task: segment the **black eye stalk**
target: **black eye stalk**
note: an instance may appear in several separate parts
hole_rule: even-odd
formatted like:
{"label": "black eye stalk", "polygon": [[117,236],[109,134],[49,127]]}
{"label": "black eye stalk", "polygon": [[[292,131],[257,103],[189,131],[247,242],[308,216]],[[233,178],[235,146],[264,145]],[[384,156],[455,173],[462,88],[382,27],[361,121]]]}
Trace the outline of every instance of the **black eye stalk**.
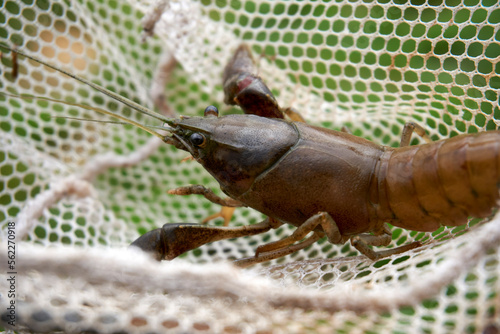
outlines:
{"label": "black eye stalk", "polygon": [[190,140],[192,144],[198,147],[202,147],[205,145],[206,141],[206,139],[202,134],[198,133],[194,133],[190,136]]}
{"label": "black eye stalk", "polygon": [[218,117],[219,113],[219,112],[216,106],[210,105],[205,109],[204,114],[205,117],[209,116],[210,117]]}

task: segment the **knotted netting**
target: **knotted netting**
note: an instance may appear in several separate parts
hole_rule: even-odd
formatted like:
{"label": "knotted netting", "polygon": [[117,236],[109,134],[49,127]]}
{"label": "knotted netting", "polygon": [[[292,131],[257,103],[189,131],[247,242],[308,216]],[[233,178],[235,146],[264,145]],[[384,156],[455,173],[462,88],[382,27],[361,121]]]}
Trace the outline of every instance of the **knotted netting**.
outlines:
{"label": "knotted netting", "polygon": [[[254,255],[256,246],[290,235],[295,228],[284,226],[261,235],[208,244],[170,262],[158,263],[126,246],[141,234],[171,222],[199,222],[221,208],[198,196],[169,196],[166,190],[190,184],[202,184],[221,195],[217,182],[195,161],[180,162],[187,156],[134,127],[106,123],[84,122],[57,116],[104,120],[110,119],[82,108],[49,100],[22,98],[0,94],[0,197],[1,245],[0,314],[3,328],[39,332],[93,332],[296,333],[310,332],[395,333],[464,333],[498,331],[500,302],[499,267],[500,218],[472,219],[467,225],[426,233],[393,228],[392,248],[419,239],[424,247],[374,262],[360,255],[350,244],[332,245],[324,239],[292,255],[243,270],[233,267],[228,260]],[[239,111],[224,105],[221,81],[223,68],[241,42],[247,43],[253,51],[260,77],[268,84],[282,106],[290,106],[301,113],[309,123],[336,129],[346,125],[354,134],[384,145],[398,146],[404,122],[414,121],[424,126],[434,140],[461,134],[496,129],[499,123],[500,53],[500,7],[497,0],[401,0],[310,2],[276,1],[22,1],[0,1],[0,44],[13,47],[83,77],[146,106],[181,115],[201,115],[207,105],[214,104],[225,114]],[[150,125],[155,122],[68,77],[22,57],[3,52],[1,62],[0,92],[11,94],[25,94],[104,108]],[[238,208],[231,222],[232,227],[259,222],[264,216],[248,208]],[[10,241],[16,242],[14,265],[8,246]],[[15,327],[10,327],[12,300],[15,305]],[[14,296],[10,296],[11,277],[15,275]]]}

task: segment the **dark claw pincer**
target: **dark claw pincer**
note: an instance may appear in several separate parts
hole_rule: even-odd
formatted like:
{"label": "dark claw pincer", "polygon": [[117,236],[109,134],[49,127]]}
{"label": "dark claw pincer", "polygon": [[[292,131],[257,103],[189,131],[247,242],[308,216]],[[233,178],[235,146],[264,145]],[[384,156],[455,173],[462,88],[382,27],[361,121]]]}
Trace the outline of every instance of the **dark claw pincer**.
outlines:
{"label": "dark claw pincer", "polygon": [[171,260],[183,253],[197,247],[189,247],[190,243],[184,241],[185,234],[182,230],[182,226],[192,226],[198,224],[180,223],[175,223],[173,224],[166,224],[161,228],[155,229],[146,233],[131,243],[130,247],[137,247],[153,256],[157,261],[166,260]]}

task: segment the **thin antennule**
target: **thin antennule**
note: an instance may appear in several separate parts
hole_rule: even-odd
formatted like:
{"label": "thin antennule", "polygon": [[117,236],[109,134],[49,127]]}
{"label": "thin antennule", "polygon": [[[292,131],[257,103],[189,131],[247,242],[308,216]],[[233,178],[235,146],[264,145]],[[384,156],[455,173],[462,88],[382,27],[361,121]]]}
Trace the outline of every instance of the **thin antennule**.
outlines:
{"label": "thin antennule", "polygon": [[[65,119],[74,120],[82,122],[86,122],[103,123],[109,124],[126,125],[132,125],[132,124],[125,122],[117,121],[103,120],[89,119],[76,117],[64,116],[52,116],[49,118],[61,119]],[[63,103],[62,101],[59,103]]]}
{"label": "thin antennule", "polygon": [[[65,116],[51,116],[51,118],[57,118],[74,120],[82,122],[86,122],[103,123],[108,124],[127,125],[134,125],[127,122],[116,121],[104,120],[88,119],[75,117]],[[168,128],[162,126],[158,126],[142,124],[145,127],[150,128],[148,129],[166,130],[168,131]],[[66,103],[63,101],[59,101],[59,103]]]}
{"label": "thin antennule", "polygon": [[67,105],[79,107],[85,109],[90,110],[116,118],[128,124],[134,125],[147,132],[161,139],[162,141],[167,142],[169,137],[164,136],[154,131],[148,127],[142,124],[118,114],[96,107],[63,101],[46,97],[39,96],[23,95],[17,95],[4,92],[0,92],[0,94],[17,98],[24,99],[35,99],[42,100],[59,103]]}
{"label": "thin antennule", "polygon": [[59,72],[64,74],[87,85],[100,92],[122,103],[131,108],[144,114],[162,121],[168,124],[173,124],[173,118],[167,118],[148,109],[142,106],[131,100],[124,97],[105,88],[93,83],[90,81],[48,63],[31,56],[18,49],[14,49],[8,46],[4,45],[0,45],[0,48],[2,48],[16,53]]}

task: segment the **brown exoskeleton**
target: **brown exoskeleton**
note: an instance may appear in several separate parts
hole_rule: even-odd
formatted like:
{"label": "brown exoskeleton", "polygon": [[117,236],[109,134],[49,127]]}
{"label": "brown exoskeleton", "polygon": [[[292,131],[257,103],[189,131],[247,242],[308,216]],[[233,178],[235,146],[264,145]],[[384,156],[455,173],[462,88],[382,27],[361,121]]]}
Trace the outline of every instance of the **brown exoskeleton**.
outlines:
{"label": "brown exoskeleton", "polygon": [[[188,151],[217,179],[222,189],[230,198],[223,200],[201,186],[184,187],[173,192],[182,195],[201,194],[213,202],[223,205],[252,207],[270,217],[259,224],[237,228],[207,227],[189,224],[166,224],[161,228],[147,233],[132,244],[154,253],[157,258],[172,259],[186,251],[212,241],[260,233],[285,223],[297,226],[297,230],[290,236],[257,248],[255,257],[236,261],[238,265],[244,266],[280,257],[304,248],[326,235],[330,243],[342,244],[349,240],[356,249],[373,260],[417,247],[418,242],[382,252],[375,252],[369,246],[385,246],[391,242],[391,233],[386,223],[416,231],[433,231],[442,225],[457,226],[465,223],[469,215],[483,217],[490,215],[493,207],[497,206],[499,173],[500,133],[496,131],[460,136],[419,146],[409,146],[413,130],[430,143],[422,127],[410,122],[404,128],[400,148],[385,147],[346,133],[315,127],[299,122],[283,121],[283,113],[267,86],[255,74],[250,52],[244,44],[237,51],[225,70],[223,79],[226,104],[238,104],[245,113],[263,116],[237,115],[216,118],[212,107],[207,108],[204,118],[185,119],[170,123],[176,146]],[[311,236],[296,244],[307,236],[311,231]]]}
{"label": "brown exoskeleton", "polygon": [[[391,233],[386,223],[417,231],[433,231],[442,225],[457,226],[466,223],[468,216],[483,217],[490,215],[499,198],[498,185],[500,174],[500,132],[493,131],[461,136],[417,146],[408,146],[413,130],[427,140],[422,128],[412,123],[404,127],[400,148],[381,146],[350,134],[285,120],[282,112],[270,91],[254,73],[253,62],[248,48],[243,45],[236,52],[224,72],[224,89],[227,103],[239,105],[248,115],[230,115],[219,118],[215,107],[207,107],[204,117],[171,119],[155,114],[110,92],[105,93],[148,115],[163,120],[168,126],[164,128],[172,136],[163,136],[148,128],[107,111],[97,110],[136,125],[159,137],[166,143],[189,152],[218,182],[229,198],[223,199],[202,186],[190,186],[175,190],[177,194],[201,194],[211,201],[224,206],[245,206],[253,208],[269,217],[257,224],[233,228],[204,226],[196,224],[167,224],[138,238],[131,244],[151,253],[158,259],[172,259],[185,252],[207,243],[223,239],[258,234],[286,223],[296,226],[295,232],[282,240],[259,246],[254,257],[238,260],[237,265],[246,266],[284,256],[308,246],[324,236],[333,244],[342,244],[350,240],[353,246],[372,260],[418,247],[418,242],[380,252],[373,251],[369,246],[383,246],[391,243]],[[76,78],[102,91],[102,89],[80,78]]]}

